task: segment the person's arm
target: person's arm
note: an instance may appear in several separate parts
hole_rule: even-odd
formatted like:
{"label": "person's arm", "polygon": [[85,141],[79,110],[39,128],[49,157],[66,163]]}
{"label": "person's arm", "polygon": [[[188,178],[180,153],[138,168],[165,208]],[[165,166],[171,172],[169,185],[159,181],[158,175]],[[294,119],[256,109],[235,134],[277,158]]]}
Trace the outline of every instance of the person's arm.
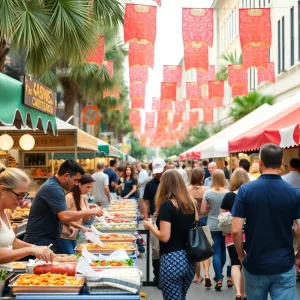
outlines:
{"label": "person's arm", "polygon": [[232,223],[232,237],[234,244],[236,250],[239,258],[242,263],[245,258],[246,256],[246,254],[243,247],[243,228],[245,220],[245,219],[237,217],[234,217]]}
{"label": "person's arm", "polygon": [[142,202],[142,208],[144,219],[145,220],[147,221],[148,219],[150,207],[150,200],[147,200],[143,199]]}
{"label": "person's arm", "polygon": [[138,184],[137,180],[133,178],[132,181],[132,190],[123,198],[127,199],[128,198],[137,191],[137,184]]}
{"label": "person's arm", "polygon": [[200,210],[201,214],[205,214],[207,213],[209,209],[208,208],[208,203],[206,199],[203,199],[202,201]]}
{"label": "person's arm", "polygon": [[26,247],[31,247],[35,245],[31,244],[25,242],[21,240],[16,237],[15,238],[12,245],[13,247],[13,249],[18,249]]}
{"label": "person's arm", "polygon": [[94,208],[86,211],[70,211],[66,210],[58,213],[57,214],[60,220],[64,223],[68,223],[68,224],[73,221],[77,221],[86,217],[97,216],[99,217],[102,216],[102,210],[99,208]]}
{"label": "person's arm", "polygon": [[111,184],[112,188],[117,189],[117,186],[118,178],[117,174],[114,174],[113,179],[112,177]]}
{"label": "person's arm", "polygon": [[83,232],[90,232],[91,230],[89,228],[75,222],[71,222],[67,225],[69,225],[75,228],[76,229],[81,230]]}
{"label": "person's arm", "polygon": [[165,243],[166,243],[169,241],[171,234],[171,223],[166,221],[160,221],[160,230],[157,229],[152,223],[152,221],[144,221],[144,225],[145,229],[147,229],[151,230],[156,237],[161,241]]}
{"label": "person's arm", "polygon": [[[298,272],[300,272],[300,235],[298,231],[298,235],[297,233],[296,236],[298,240],[298,250],[295,258],[295,262]],[[295,229],[297,226],[299,232],[300,225],[300,219],[296,219],[296,224]]]}
{"label": "person's arm", "polygon": [[109,204],[111,202],[110,195],[110,193],[108,185],[105,185],[104,188],[105,195],[107,196]]}

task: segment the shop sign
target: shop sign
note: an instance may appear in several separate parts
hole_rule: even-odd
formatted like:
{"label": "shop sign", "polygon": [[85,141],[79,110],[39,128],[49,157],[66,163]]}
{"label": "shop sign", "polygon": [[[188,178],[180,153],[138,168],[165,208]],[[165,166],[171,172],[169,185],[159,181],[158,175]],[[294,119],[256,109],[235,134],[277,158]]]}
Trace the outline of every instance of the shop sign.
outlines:
{"label": "shop sign", "polygon": [[38,110],[51,115],[56,116],[57,103],[56,94],[54,91],[32,78],[25,74],[24,79],[24,104]]}
{"label": "shop sign", "polygon": [[[34,149],[39,148],[57,148],[74,146],[74,137],[70,136],[57,136],[53,137],[47,136],[34,136],[35,141],[35,145]],[[13,148],[19,148],[19,141],[21,137],[19,136],[13,136],[14,144]]]}
{"label": "shop sign", "polygon": [[77,133],[77,146],[81,148],[91,150],[98,151],[98,139],[84,132],[85,131],[78,130]]}

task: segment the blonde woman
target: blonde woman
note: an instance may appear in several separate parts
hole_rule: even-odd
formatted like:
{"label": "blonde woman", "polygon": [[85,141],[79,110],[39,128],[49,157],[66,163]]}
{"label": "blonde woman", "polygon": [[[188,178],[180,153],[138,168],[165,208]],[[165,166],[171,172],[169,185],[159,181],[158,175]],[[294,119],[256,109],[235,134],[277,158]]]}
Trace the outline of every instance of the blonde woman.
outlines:
{"label": "blonde woman", "polygon": [[47,262],[53,260],[55,256],[53,252],[48,247],[40,246],[36,246],[22,241],[17,238],[10,224],[9,218],[6,209],[15,210],[28,195],[29,178],[25,173],[18,169],[14,168],[6,168],[0,164],[0,270],[13,271],[12,262],[23,258],[32,255]]}
{"label": "blonde woman", "polygon": [[194,227],[195,219],[197,216],[195,200],[189,194],[182,177],[176,169],[168,170],[162,175],[156,198],[156,206],[157,228],[152,224],[151,220],[144,222],[144,227],[152,231],[160,242],[160,278],[162,285],[163,300],[186,299],[186,295],[194,277],[195,271],[195,263],[190,263],[187,258],[186,247],[189,230]]}
{"label": "blonde woman", "polygon": [[220,210],[221,204],[225,195],[229,191],[225,188],[226,186],[226,179],[223,170],[218,169],[213,172],[212,177],[211,189],[205,192],[202,202],[201,207],[201,213],[204,214],[208,212],[208,220],[207,224],[210,228],[214,244],[213,249],[215,253],[213,257],[213,265],[215,273],[216,283],[215,289],[221,291],[223,278],[222,272],[226,261],[226,255],[225,238],[222,231],[219,230],[218,225],[218,217]]}
{"label": "blonde woman", "polygon": [[[241,268],[241,264],[233,242],[231,234],[227,234],[225,238],[225,242],[231,261],[231,274],[234,285],[236,289],[236,300],[241,300],[246,299],[245,293],[244,282],[243,274]],[[228,211],[231,212],[232,207],[233,207],[237,192],[240,186],[250,181],[247,172],[241,168],[237,168],[233,173],[230,180],[230,192],[225,195],[222,202],[220,212],[221,213]],[[243,235],[243,240],[245,243],[245,235]]]}

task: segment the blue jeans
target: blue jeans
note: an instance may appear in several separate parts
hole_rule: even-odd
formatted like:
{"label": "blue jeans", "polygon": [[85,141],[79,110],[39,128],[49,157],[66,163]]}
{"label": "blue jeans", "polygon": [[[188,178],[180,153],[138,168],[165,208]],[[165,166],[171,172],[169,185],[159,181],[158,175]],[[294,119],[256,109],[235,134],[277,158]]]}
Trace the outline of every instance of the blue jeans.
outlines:
{"label": "blue jeans", "polygon": [[199,218],[199,222],[201,226],[206,226],[207,224],[208,217],[202,217],[204,218]]}
{"label": "blue jeans", "polygon": [[73,240],[60,238],[58,243],[57,246],[57,253],[62,254],[75,254],[74,248],[76,247],[76,240]]}
{"label": "blue jeans", "polygon": [[226,262],[226,254],[225,237],[221,231],[212,231],[211,233],[214,244],[213,247],[214,252],[213,261],[213,267],[215,272],[215,276],[217,280],[221,280],[223,279],[223,275],[222,274],[223,268]]}
{"label": "blue jeans", "polygon": [[291,270],[285,273],[274,275],[254,275],[250,273],[244,268],[243,268],[245,283],[245,289],[248,300],[268,300],[268,296],[269,292],[272,300],[297,300],[296,281],[295,270],[295,266]]}

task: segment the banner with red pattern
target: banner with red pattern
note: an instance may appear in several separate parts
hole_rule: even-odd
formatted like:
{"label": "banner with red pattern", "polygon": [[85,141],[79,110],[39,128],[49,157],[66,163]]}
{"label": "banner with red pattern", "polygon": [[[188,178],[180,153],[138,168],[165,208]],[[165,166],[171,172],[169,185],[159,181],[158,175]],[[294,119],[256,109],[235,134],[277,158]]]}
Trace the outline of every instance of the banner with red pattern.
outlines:
{"label": "banner with red pattern", "polygon": [[131,124],[133,128],[134,132],[140,134],[141,132],[141,125],[142,124],[138,123],[138,121],[135,121],[132,123]]}
{"label": "banner with red pattern", "polygon": [[209,108],[207,108],[203,110],[204,116],[203,123],[212,123],[213,121],[213,117],[214,117],[213,113],[213,109]]}
{"label": "banner with red pattern", "polygon": [[249,83],[248,82],[248,74],[247,70],[244,70],[243,65],[228,65],[228,81],[230,86],[232,87],[236,85],[245,84]]}
{"label": "banner with red pattern", "polygon": [[143,134],[140,138],[140,142],[141,146],[146,147],[148,144],[148,138],[144,135]]}
{"label": "banner with red pattern", "polygon": [[152,97],[152,110],[157,111],[161,110],[160,109],[160,98]]}
{"label": "banner with red pattern", "polygon": [[128,58],[129,60],[129,68],[131,68],[137,66],[148,66],[152,68],[153,68],[154,64],[154,46],[152,45],[147,41],[131,41],[129,44]]}
{"label": "banner with red pattern", "polygon": [[181,86],[182,80],[182,67],[180,64],[179,66],[173,65],[164,65],[163,68],[163,81],[166,82],[176,82],[178,86]]}
{"label": "banner with red pattern", "polygon": [[162,82],[161,85],[161,100],[171,100],[175,101],[176,99],[177,86],[176,82]]}
{"label": "banner with red pattern", "polygon": [[178,112],[185,112],[186,108],[186,99],[181,99],[183,100],[176,100],[175,105],[175,111]]}
{"label": "banner with red pattern", "polygon": [[202,107],[200,108],[205,109],[214,107],[211,105],[213,104],[209,97],[207,96],[203,97],[202,98],[202,102],[201,100]]}
{"label": "banner with red pattern", "polygon": [[146,112],[145,117],[145,128],[154,128],[155,124],[155,112]]}
{"label": "banner with red pattern", "polygon": [[214,18],[214,13],[213,9],[209,8],[205,9],[199,8],[183,8],[182,13],[182,32],[184,47],[188,46],[192,42],[205,42],[208,46],[213,47]]}
{"label": "banner with red pattern", "polygon": [[237,96],[241,96],[248,95],[248,85],[246,84],[238,84],[240,85],[236,85],[232,87],[232,96],[233,98]]}
{"label": "banner with red pattern", "polygon": [[152,138],[150,139],[154,138],[154,137],[156,133],[156,128],[147,128],[147,131],[146,129],[145,134],[147,138]]}
{"label": "banner with red pattern", "polygon": [[103,65],[106,69],[110,75],[110,77],[113,77],[113,61],[111,60],[107,60],[109,61],[103,61]]}
{"label": "banner with red pattern", "polygon": [[130,113],[130,117],[129,115],[130,123],[132,124],[136,124],[134,125],[140,124],[141,120],[141,118],[140,111],[138,110],[132,110],[131,108]]}
{"label": "banner with red pattern", "polygon": [[161,100],[160,103],[160,110],[171,110],[172,112],[173,108],[173,102],[169,100]]}
{"label": "banner with red pattern", "polygon": [[188,101],[190,101],[192,99],[201,99],[201,86],[196,82],[186,82],[186,96]]}
{"label": "banner with red pattern", "polygon": [[146,66],[137,66],[130,68],[129,73],[129,81],[131,82],[140,81],[146,83],[148,82],[148,67]]}
{"label": "banner with red pattern", "polygon": [[161,0],[152,0],[154,1],[159,5],[157,6],[161,6]]}
{"label": "banner with red pattern", "polygon": [[182,122],[182,112],[175,112],[173,115],[173,123],[178,123]]}
{"label": "banner with red pattern", "polygon": [[199,119],[199,112],[197,111],[191,111],[189,114],[189,121],[190,125],[193,124],[193,128],[195,126],[197,126]]}
{"label": "banner with red pattern", "polygon": [[218,98],[220,99],[211,99],[212,103],[212,106],[215,108],[219,108],[224,106],[223,101],[223,99],[222,99]]}
{"label": "banner with red pattern", "polygon": [[239,9],[239,32],[241,45],[242,49],[249,44],[262,44],[269,48],[271,47],[272,37],[271,16],[271,12],[270,8],[261,8],[259,9]]}
{"label": "banner with red pattern", "polygon": [[263,44],[250,44],[245,46],[242,50],[243,66],[245,70],[246,70],[253,67],[258,68],[263,68],[267,69],[269,61],[269,48]]}
{"label": "banner with red pattern", "polygon": [[188,129],[190,127],[189,124],[189,120],[183,120],[181,126],[182,131],[184,129]]}
{"label": "banner with red pattern", "polygon": [[192,42],[192,43],[185,47],[184,50],[184,58],[185,70],[187,71],[192,68],[200,69],[207,72],[208,70],[209,65],[208,50],[208,46],[202,42],[196,43],[197,42]]}
{"label": "banner with red pattern", "polygon": [[132,100],[136,98],[145,100],[146,86],[146,84],[141,81],[136,81],[130,84],[130,99]]}
{"label": "banner with red pattern", "polygon": [[202,108],[202,99],[200,98],[196,99],[191,99],[190,102],[190,108],[191,110],[195,109],[199,109]]}
{"label": "banner with red pattern", "polygon": [[268,63],[268,67],[267,69],[259,68],[257,72],[258,72],[258,85],[259,85],[263,82],[275,82],[275,73],[274,62],[270,62]]}
{"label": "banner with red pattern", "polygon": [[208,71],[201,70],[197,70],[197,81],[200,85],[205,84],[207,84],[209,80],[214,80],[216,79],[215,66],[210,65],[208,68]]}
{"label": "banner with red pattern", "polygon": [[209,98],[212,100],[219,99],[223,99],[224,97],[224,81],[222,80],[215,80],[211,81],[208,81],[209,93]]}
{"label": "banner with red pattern", "polygon": [[169,121],[169,115],[168,111],[159,111],[157,115],[158,116],[157,121],[157,127],[163,127],[167,126],[167,125]]}
{"label": "banner with red pattern", "polygon": [[120,88],[119,87],[109,90],[107,90],[103,91],[103,98],[105,98],[109,96],[111,97],[120,98]]}
{"label": "banner with red pattern", "polygon": [[90,55],[87,60],[90,63],[94,63],[100,65],[98,66],[102,66],[104,60],[105,48],[105,37],[103,36],[99,36],[99,40],[97,45]]}
{"label": "banner with red pattern", "polygon": [[144,97],[135,97],[131,99],[131,109],[144,109],[145,107],[145,101]]}
{"label": "banner with red pattern", "polygon": [[125,43],[129,41],[136,40],[145,40],[154,46],[155,41],[156,37],[156,15],[157,7],[153,6],[130,4],[127,3],[125,8],[124,23],[124,39]]}

